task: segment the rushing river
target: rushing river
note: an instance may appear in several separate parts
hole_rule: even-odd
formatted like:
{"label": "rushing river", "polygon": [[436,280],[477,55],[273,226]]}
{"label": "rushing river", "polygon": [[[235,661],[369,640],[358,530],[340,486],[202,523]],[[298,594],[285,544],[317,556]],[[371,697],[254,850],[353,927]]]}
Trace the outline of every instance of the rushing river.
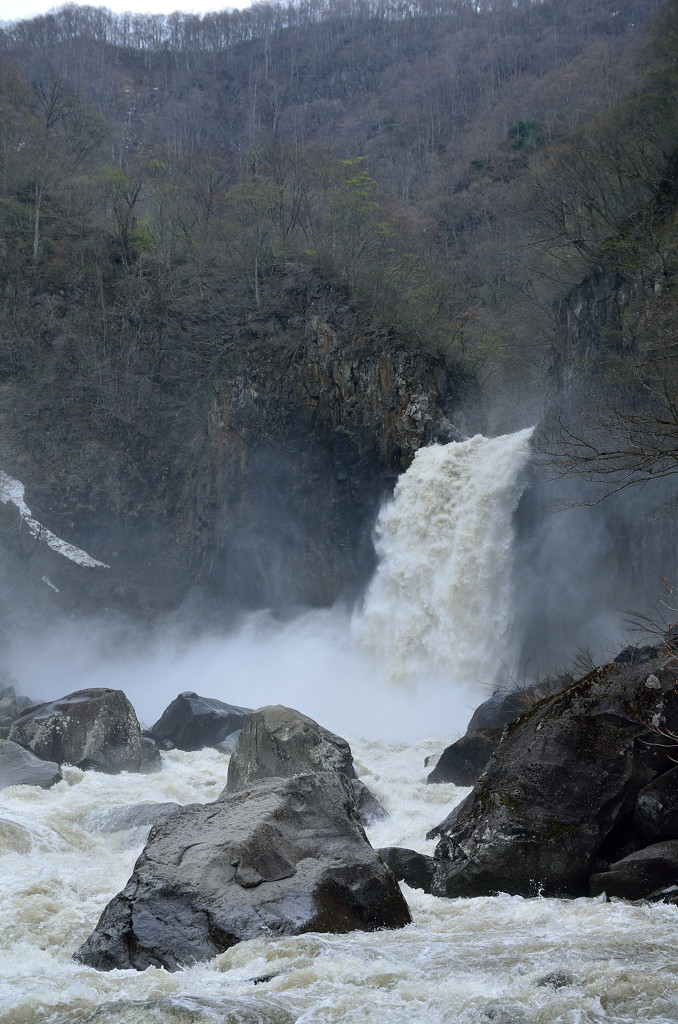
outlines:
{"label": "rushing river", "polygon": [[[438,899],[404,887],[414,922],[401,931],[255,940],[242,943],[211,962],[171,974],[162,970],[98,972],[74,963],[70,956],[90,932],[106,902],[124,886],[143,843],[143,833],[102,831],[107,807],[142,801],[207,801],[216,797],[226,778],[227,758],[209,749],[196,753],[163,754],[163,772],[150,776],[109,776],[67,768],[65,780],[49,791],[17,787],[0,793],[0,873],[2,928],[0,935],[0,1019],[8,1024],[60,1024],[95,1021],[111,1024],[224,1024],[257,1022],[311,1024],[482,1024],[594,1024],[658,1024],[678,1021],[678,912],[675,907],[581,899],[570,901],[502,896],[470,900]],[[433,851],[422,835],[466,792],[451,786],[425,786],[424,756],[441,748],[438,740],[410,744],[351,742],[361,776],[392,813],[388,820],[368,832],[374,846],[397,844]]]}
{"label": "rushing river", "polygon": [[[226,782],[227,756],[209,749],[195,753],[168,752],[158,774],[109,776],[66,767],[63,781],[48,791],[20,786],[0,791],[0,1021],[7,1024],[303,1024],[676,1024],[678,1020],[678,909],[672,906],[498,896],[481,899],[440,899],[403,887],[414,921],[404,930],[243,941],[214,960],[171,974],[162,970],[98,972],[73,962],[72,954],[90,933],[107,902],[126,884],[148,829],[108,832],[110,808],[146,802],[205,802],[215,799]],[[209,637],[183,648],[167,633],[150,646],[106,640],[108,626],[65,624],[54,634],[5,652],[4,661],[31,696],[47,700],[88,685],[120,687],[129,694],[143,723],[151,724],[177,693],[188,689],[247,707],[284,702],[350,739],[359,774],[391,814],[368,834],[375,847],[398,845],[432,853],[436,844],[423,838],[467,792],[450,785],[427,786],[424,759],[458,737],[510,651],[513,598],[511,590],[512,520],[529,451],[529,430],[507,437],[423,450],[398,484],[393,504],[383,511],[379,527],[380,566],[362,613],[351,623],[347,613],[312,613],[284,626],[257,615],[231,638]]]}

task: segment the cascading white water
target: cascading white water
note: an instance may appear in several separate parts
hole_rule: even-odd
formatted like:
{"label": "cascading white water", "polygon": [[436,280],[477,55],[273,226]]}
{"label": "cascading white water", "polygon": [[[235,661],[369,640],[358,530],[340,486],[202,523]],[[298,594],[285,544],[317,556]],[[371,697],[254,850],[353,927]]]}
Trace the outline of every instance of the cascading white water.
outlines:
{"label": "cascading white water", "polygon": [[399,478],[392,501],[382,510],[377,527],[377,550],[380,561],[362,613],[354,623],[354,637],[377,656],[393,679],[416,679],[431,673],[459,682],[493,683],[501,664],[509,655],[507,644],[513,616],[511,577],[514,513],[524,486],[523,471],[529,458],[532,428],[491,439],[478,435],[464,442],[421,448],[407,472]]}

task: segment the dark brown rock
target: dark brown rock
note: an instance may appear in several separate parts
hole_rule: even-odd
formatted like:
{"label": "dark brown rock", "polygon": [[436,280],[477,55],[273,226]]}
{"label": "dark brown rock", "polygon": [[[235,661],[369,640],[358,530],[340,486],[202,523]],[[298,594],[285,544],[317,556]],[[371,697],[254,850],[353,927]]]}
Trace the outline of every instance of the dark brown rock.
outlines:
{"label": "dark brown rock", "polygon": [[240,941],[261,936],[295,935],[310,931],[339,932],[402,927],[410,921],[409,911],[393,875],[369,845],[357,816],[349,782],[339,773],[330,772],[261,781],[211,804],[186,806],[153,829],[126,888],[108,904],[92,934],[75,955],[79,961],[102,970],[156,966],[172,970],[211,958]]}

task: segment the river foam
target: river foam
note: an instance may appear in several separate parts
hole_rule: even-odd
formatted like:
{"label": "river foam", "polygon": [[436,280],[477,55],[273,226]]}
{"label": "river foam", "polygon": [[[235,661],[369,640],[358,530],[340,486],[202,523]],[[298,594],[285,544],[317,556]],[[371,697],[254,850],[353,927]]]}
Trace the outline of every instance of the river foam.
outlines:
{"label": "river foam", "polygon": [[[0,888],[4,913],[0,944],[0,1020],[5,1024],[71,1024],[96,1021],[111,1024],[223,1024],[227,1022],[278,1024],[491,1024],[674,1024],[678,1017],[678,913],[674,907],[583,899],[570,901],[503,896],[481,899],[438,899],[404,887],[414,922],[402,931],[324,935],[244,942],[206,964],[189,966],[174,975],[162,970],[98,972],[71,961],[71,954],[94,926],[106,902],[125,884],[141,846],[126,846],[126,833],[93,832],[85,826],[105,808],[140,801],[202,801],[213,799],[225,781],[228,758],[214,751],[163,754],[163,772],[153,776],[109,776],[67,768],[65,780],[49,791],[18,787],[0,792],[0,817],[19,831],[0,830]],[[450,786],[426,786],[423,756],[439,749],[442,741],[432,738],[415,744],[351,743],[363,778],[390,810],[392,816],[369,832],[374,846],[395,842],[431,853],[435,845],[422,839],[423,830],[438,822],[466,791]]]}

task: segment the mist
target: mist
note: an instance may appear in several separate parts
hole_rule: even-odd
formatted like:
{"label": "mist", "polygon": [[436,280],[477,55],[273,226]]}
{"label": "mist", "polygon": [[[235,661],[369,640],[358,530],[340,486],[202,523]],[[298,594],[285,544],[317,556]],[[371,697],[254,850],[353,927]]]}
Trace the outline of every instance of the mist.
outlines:
{"label": "mist", "polygon": [[[565,494],[560,484],[527,482],[524,475],[530,457],[529,430],[514,435],[423,449],[383,510],[378,529],[380,563],[362,607],[307,610],[283,621],[268,610],[245,614],[236,626],[220,626],[220,607],[191,604],[149,626],[110,615],[87,619],[65,618],[35,632],[17,632],[8,639],[2,665],[17,681],[21,692],[36,701],[51,700],[85,687],[111,687],[126,692],[143,726],[150,727],[179,692],[190,691],[250,709],[276,703],[292,707],[348,738],[408,742],[431,737],[448,744],[464,732],[473,710],[499,685],[522,685],[534,678],[567,670],[582,651],[596,664],[611,660],[626,642],[645,642],[629,634],[628,608],[652,609],[661,590],[660,572],[670,573],[676,555],[665,551],[666,525],[655,517],[660,491],[626,492],[591,508],[583,504],[587,493],[580,488],[576,504],[556,511]],[[633,547],[643,537],[643,552]]]}
{"label": "mist", "polygon": [[354,646],[351,637],[351,612],[341,606],[331,610],[309,611],[290,622],[281,623],[266,611],[248,616],[234,632],[224,636],[207,635],[189,640],[177,634],[173,620],[156,627],[152,634],[124,623],[64,621],[39,638],[27,638],[12,643],[3,661],[24,693],[37,700],[51,700],[78,689],[98,686],[122,689],[133,704],[143,726],[153,725],[169,702],[184,690],[253,709],[269,704],[283,704],[301,711],[331,730],[345,736],[403,743],[432,736],[450,741],[463,732],[474,708],[488,695],[481,683],[457,683],[439,676],[396,685],[387,679],[374,659]]}

